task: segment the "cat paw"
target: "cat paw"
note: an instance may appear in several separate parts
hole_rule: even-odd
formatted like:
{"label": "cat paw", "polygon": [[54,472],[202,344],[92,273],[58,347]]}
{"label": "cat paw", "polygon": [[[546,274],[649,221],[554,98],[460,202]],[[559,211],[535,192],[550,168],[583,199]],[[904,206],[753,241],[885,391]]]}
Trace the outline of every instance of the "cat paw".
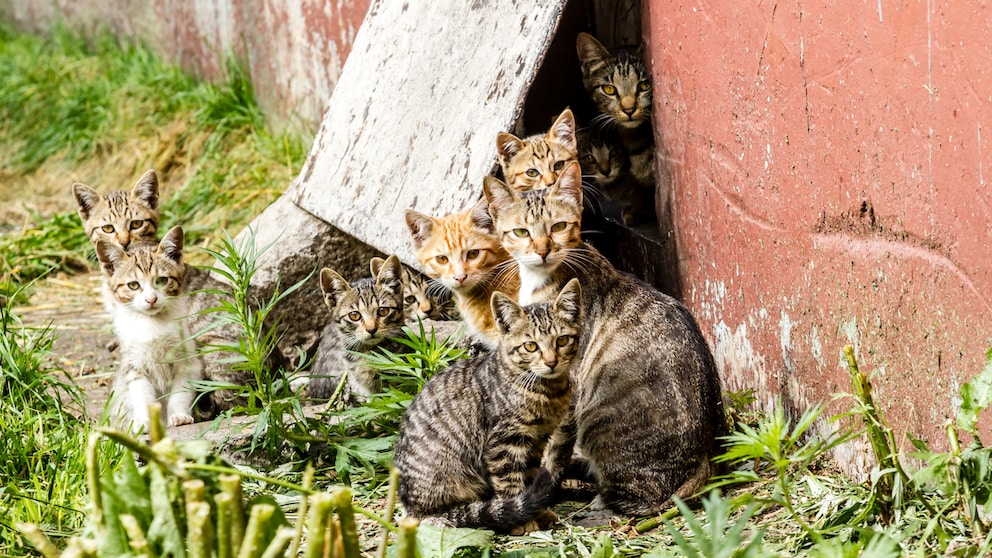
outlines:
{"label": "cat paw", "polygon": [[169,417],[168,422],[168,426],[172,427],[185,425],[194,423],[194,420],[192,416],[188,414],[177,414]]}
{"label": "cat paw", "polygon": [[607,510],[609,506],[608,506],[601,495],[597,495],[590,504],[589,509],[596,511],[600,511]]}

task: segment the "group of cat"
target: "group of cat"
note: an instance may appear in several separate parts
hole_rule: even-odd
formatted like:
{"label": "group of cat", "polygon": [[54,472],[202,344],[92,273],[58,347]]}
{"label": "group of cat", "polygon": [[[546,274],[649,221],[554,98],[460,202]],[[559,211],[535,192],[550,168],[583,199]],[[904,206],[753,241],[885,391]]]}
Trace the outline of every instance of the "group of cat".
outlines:
{"label": "group of cat", "polygon": [[[595,484],[597,495],[592,507],[630,515],[658,514],[674,496],[685,498],[698,491],[710,478],[719,438],[726,430],[718,373],[711,353],[694,318],[681,303],[615,268],[581,237],[584,193],[573,115],[566,108],[547,132],[522,139],[503,132],[496,138],[503,178],[484,177],[482,200],[465,211],[435,218],[409,209],[405,216],[424,273],[450,290],[470,334],[491,351],[455,365],[431,379],[405,412],[393,459],[399,474],[399,497],[409,515],[448,526],[483,526],[502,531],[517,532],[546,525],[556,519],[548,508],[561,481],[572,474]],[[593,37],[582,32],[576,41],[587,91],[602,111],[599,121],[612,120],[635,164],[650,104],[650,85],[636,52],[607,50]]]}
{"label": "group of cat", "polygon": [[[447,525],[482,526],[513,533],[555,520],[548,508],[562,479],[575,474],[596,484],[596,506],[633,516],[657,513],[673,496],[688,497],[706,483],[725,423],[719,378],[712,356],[694,319],[681,303],[615,268],[594,248],[582,241],[583,175],[574,118],[566,108],[547,133],[520,139],[506,132],[496,137],[503,178],[485,177],[482,200],[464,212],[434,218],[409,209],[405,214],[419,262],[429,281],[391,256],[370,261],[371,276],[350,283],[333,269],[321,269],[320,284],[332,320],[322,336],[306,387],[307,396],[326,400],[346,375],[348,399],[358,402],[381,390],[378,376],[355,355],[379,347],[392,348],[405,322],[460,317],[484,351],[432,377],[405,413],[395,449],[400,498],[408,514]],[[202,378],[246,382],[196,348],[205,335],[236,342],[238,332],[197,322],[214,303],[200,289],[212,280],[207,273],[183,263],[184,236],[178,225],[158,239],[158,179],[154,170],[146,172],[131,189],[102,195],[80,182],[72,186],[84,227],[95,248],[104,275],[103,298],[119,343],[120,363],[113,385],[112,409],[120,424],[148,430],[148,404],[165,401],[164,421],[172,427],[193,422],[195,395],[188,382]],[[586,88],[603,113],[598,128],[616,130],[630,162],[626,172],[639,190],[650,177],[650,82],[636,52],[611,52],[584,32],[576,39]],[[222,394],[210,394],[215,408],[232,405]],[[630,203],[631,213],[645,204]]]}

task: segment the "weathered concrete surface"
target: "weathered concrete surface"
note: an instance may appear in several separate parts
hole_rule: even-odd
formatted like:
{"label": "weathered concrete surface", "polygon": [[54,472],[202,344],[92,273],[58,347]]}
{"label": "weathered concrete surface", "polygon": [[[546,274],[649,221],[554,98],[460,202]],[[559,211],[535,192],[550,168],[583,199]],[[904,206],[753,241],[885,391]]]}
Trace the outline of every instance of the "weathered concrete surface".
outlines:
{"label": "weathered concrete surface", "polygon": [[334,91],[310,155],[301,174],[287,194],[305,210],[385,252],[394,253],[407,263],[416,261],[403,213],[408,207],[435,216],[465,209],[481,197],[482,178],[492,171],[496,162],[495,138],[498,132],[514,128],[529,88],[560,19],[563,0],[539,4],[507,0],[489,2],[455,2],[429,3],[374,1],[352,47],[351,60]]}
{"label": "weathered concrete surface", "polygon": [[368,0],[342,1],[302,0],[298,2],[276,2],[268,0],[164,0],[153,2],[136,2],[127,0],[0,0],[0,18],[25,30],[46,31],[58,22],[85,33],[107,28],[116,35],[142,41],[164,57],[209,80],[223,80],[227,58],[233,53],[244,63],[251,75],[259,105],[271,117],[275,125],[288,127],[310,136],[317,125],[368,7]]}
{"label": "weathered concrete surface", "polygon": [[[988,37],[992,35],[992,6],[938,0],[929,2],[685,2],[681,0],[649,0],[643,4],[654,81],[656,136],[669,155],[661,163],[673,176],[671,200],[685,299],[699,318],[715,351],[728,389],[757,388],[765,405],[779,395],[800,409],[850,389],[840,350],[853,343],[864,371],[873,371],[875,395],[898,433],[908,430],[943,447],[942,424],[957,413],[959,386],[980,370],[992,338],[992,189],[984,177],[992,168],[992,68]],[[865,470],[864,455],[848,447],[847,464],[851,471]],[[846,403],[836,403],[832,411],[847,409]]]}

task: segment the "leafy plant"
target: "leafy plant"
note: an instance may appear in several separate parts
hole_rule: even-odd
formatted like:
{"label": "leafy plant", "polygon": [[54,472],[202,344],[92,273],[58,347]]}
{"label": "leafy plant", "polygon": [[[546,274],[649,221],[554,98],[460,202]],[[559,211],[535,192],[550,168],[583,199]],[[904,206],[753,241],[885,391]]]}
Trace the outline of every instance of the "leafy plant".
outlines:
{"label": "leafy plant", "polygon": [[[685,557],[692,558],[732,558],[767,557],[775,555],[762,545],[763,530],[748,523],[759,507],[757,502],[753,502],[746,507],[733,524],[730,523],[731,515],[736,511],[735,504],[721,498],[718,491],[712,491],[701,501],[706,518],[705,522],[692,511],[681,499],[675,498],[675,502],[692,536],[688,538],[668,520],[664,520],[665,528]],[[658,556],[669,556],[673,555],[660,548],[656,550]],[[745,536],[750,530],[750,537]]]}

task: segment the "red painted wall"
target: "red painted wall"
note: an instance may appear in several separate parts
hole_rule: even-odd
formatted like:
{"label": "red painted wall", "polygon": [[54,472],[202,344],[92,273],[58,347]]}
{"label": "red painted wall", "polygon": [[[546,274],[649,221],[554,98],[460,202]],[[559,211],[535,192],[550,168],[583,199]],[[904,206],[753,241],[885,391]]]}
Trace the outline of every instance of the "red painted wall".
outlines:
{"label": "red painted wall", "polygon": [[[644,0],[644,27],[655,86],[656,136],[665,149],[658,161],[672,176],[671,199],[683,292],[714,348],[728,389],[757,388],[766,406],[778,395],[800,410],[851,388],[840,348],[853,343],[864,371],[872,371],[876,396],[897,432],[908,430],[942,445],[941,426],[958,411],[958,387],[983,368],[985,351],[992,345],[992,106],[992,6],[946,0],[806,2]],[[864,453],[855,446],[842,456],[851,471],[864,470]],[[831,411],[848,409],[848,403],[836,403]]]}

